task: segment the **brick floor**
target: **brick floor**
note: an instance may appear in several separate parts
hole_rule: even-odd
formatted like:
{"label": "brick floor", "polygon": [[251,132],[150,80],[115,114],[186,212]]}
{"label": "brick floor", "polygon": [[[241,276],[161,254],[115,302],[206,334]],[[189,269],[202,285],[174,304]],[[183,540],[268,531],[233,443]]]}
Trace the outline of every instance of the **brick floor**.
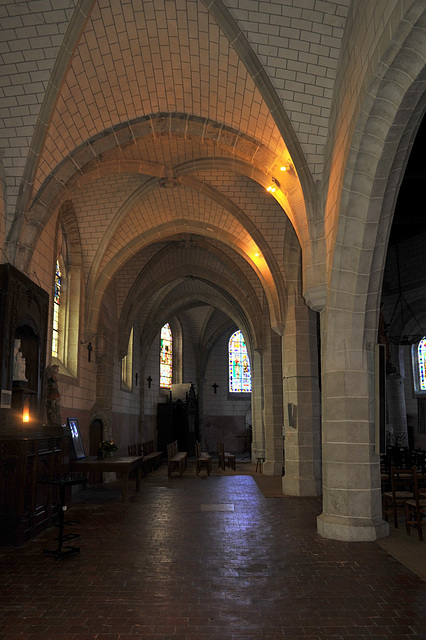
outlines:
{"label": "brick floor", "polygon": [[119,490],[112,485],[74,495],[67,517],[78,518],[80,554],[58,561],[42,553],[43,548],[54,547],[56,530],[50,529],[20,549],[0,549],[0,640],[204,640],[370,640],[426,638],[426,583],[401,565],[376,543],[347,543],[322,539],[316,532],[316,518],[321,506],[316,498],[264,498],[251,476],[198,477],[189,475],[181,478],[145,477],[139,495],[132,489],[128,505],[119,502]]}

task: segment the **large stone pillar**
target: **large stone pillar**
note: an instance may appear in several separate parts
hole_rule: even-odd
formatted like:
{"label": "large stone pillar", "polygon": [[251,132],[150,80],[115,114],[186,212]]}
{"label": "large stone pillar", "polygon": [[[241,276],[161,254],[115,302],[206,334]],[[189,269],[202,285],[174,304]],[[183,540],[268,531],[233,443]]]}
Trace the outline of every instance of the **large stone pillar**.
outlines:
{"label": "large stone pillar", "polygon": [[265,442],[264,419],[263,384],[263,357],[261,353],[257,351],[252,354],[252,399],[251,403],[252,417],[252,458],[256,460],[256,456],[265,457]]}
{"label": "large stone pillar", "polygon": [[[334,305],[334,311],[328,311],[327,327],[322,326],[322,458],[323,484],[323,511],[318,520],[318,531],[323,537],[351,541],[371,541],[388,535],[388,525],[382,518],[381,490],[379,457],[374,451],[374,408],[375,404],[374,387],[374,344],[363,344],[363,325],[357,313],[350,311],[336,310]],[[321,319],[324,324],[324,312]]]}
{"label": "large stone pillar", "polygon": [[264,405],[265,451],[265,461],[263,467],[264,475],[281,476],[283,467],[283,409],[282,386],[281,336],[269,329],[265,342],[266,346],[263,355],[263,383]]}
{"label": "large stone pillar", "polygon": [[295,296],[291,302],[287,312],[285,330],[283,340],[283,386],[285,437],[285,474],[282,481],[283,493],[296,496],[321,495],[320,399],[319,394],[317,325],[315,312],[311,311],[300,296]]}
{"label": "large stone pillar", "polygon": [[97,365],[96,388],[96,399],[91,411],[91,420],[98,419],[102,421],[103,425],[103,439],[113,439],[117,437],[113,432],[112,417],[113,379],[113,358],[114,344],[111,335],[106,326],[100,324],[96,341],[99,348],[95,353]]}

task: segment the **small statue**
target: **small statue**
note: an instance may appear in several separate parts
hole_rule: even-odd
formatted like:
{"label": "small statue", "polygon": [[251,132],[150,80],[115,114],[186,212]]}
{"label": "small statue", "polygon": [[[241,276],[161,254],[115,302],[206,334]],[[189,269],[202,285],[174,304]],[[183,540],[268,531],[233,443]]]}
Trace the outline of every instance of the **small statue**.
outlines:
{"label": "small statue", "polygon": [[50,426],[57,426],[62,424],[60,409],[60,399],[61,397],[58,386],[57,375],[59,371],[58,365],[52,365],[46,369],[46,405],[47,421]]}
{"label": "small statue", "polygon": [[13,381],[19,381],[28,382],[28,379],[26,377],[26,360],[20,350],[21,344],[21,339],[15,339],[14,346],[13,374]]}

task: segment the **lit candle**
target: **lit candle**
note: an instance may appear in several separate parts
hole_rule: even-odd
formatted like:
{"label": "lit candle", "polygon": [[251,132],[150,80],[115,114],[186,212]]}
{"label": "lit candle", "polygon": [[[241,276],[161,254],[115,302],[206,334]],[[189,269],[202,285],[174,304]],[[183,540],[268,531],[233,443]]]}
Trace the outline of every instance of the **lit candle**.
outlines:
{"label": "lit candle", "polygon": [[24,423],[28,423],[30,421],[29,404],[29,398],[25,398],[24,400],[23,409],[23,421]]}

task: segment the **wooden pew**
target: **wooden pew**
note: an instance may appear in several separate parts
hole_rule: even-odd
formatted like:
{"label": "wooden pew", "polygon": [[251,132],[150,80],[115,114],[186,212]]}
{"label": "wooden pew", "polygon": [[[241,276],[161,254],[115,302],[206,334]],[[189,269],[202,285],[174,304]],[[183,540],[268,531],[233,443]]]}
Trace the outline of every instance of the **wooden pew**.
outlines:
{"label": "wooden pew", "polygon": [[178,452],[178,445],[177,440],[167,445],[168,463],[168,476],[169,478],[174,471],[178,471],[181,477],[187,466],[187,452]]}
{"label": "wooden pew", "polygon": [[150,440],[142,443],[142,449],[143,453],[144,463],[147,462],[148,472],[158,468],[162,464],[163,458],[163,451],[156,451],[155,448],[154,440]]}
{"label": "wooden pew", "polygon": [[161,464],[163,460],[163,451],[155,451],[154,441],[153,440],[142,443],[135,443],[128,445],[128,456],[143,456],[143,475],[146,475],[154,469],[158,468]]}

